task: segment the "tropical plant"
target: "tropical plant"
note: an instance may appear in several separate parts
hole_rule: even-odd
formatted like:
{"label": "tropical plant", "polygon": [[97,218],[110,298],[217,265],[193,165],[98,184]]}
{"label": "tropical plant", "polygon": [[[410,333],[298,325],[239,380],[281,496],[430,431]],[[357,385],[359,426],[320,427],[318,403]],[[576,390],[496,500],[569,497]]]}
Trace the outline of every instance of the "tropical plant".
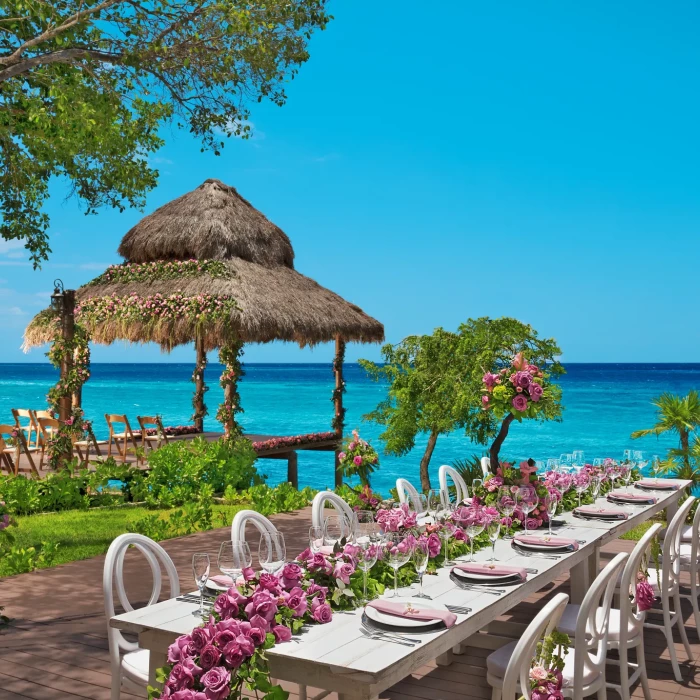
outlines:
{"label": "tropical plant", "polygon": [[477,455],[472,455],[471,457],[463,459],[454,460],[451,465],[458,472],[465,482],[468,487],[471,488],[474,480],[483,480],[484,474],[481,464],[481,458]]}
{"label": "tropical plant", "polygon": [[281,106],[286,100],[284,85],[309,57],[307,46],[313,30],[324,29],[330,17],[325,11],[325,0],[270,0],[261,4],[233,0],[63,0],[59,2],[7,0],[0,7],[0,208],[0,236],[25,242],[35,266],[46,260],[50,251],[48,237],[49,217],[43,210],[52,178],[65,177],[90,214],[103,204],[114,207],[143,206],[145,194],[156,185],[158,174],[151,155],[163,145],[164,124],[170,122],[200,138],[204,148],[218,155],[225,137],[250,135],[249,104],[268,99]]}
{"label": "tropical plant", "polygon": [[691,435],[700,425],[700,396],[697,390],[691,390],[685,397],[668,392],[663,393],[652,401],[653,405],[657,407],[657,421],[655,425],[649,428],[636,431],[631,434],[633,440],[652,435],[657,436],[668,433],[677,433],[679,440],[679,448],[669,451],[669,458],[680,458],[686,471],[691,469],[690,440]]}

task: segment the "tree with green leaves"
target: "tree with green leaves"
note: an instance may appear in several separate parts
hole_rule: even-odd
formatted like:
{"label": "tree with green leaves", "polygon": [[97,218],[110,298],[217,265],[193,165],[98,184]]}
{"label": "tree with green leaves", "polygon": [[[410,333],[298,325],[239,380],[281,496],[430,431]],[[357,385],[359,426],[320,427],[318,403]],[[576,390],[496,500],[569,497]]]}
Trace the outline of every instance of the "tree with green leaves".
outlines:
{"label": "tree with green leaves", "polygon": [[692,390],[685,396],[665,392],[651,402],[657,409],[657,423],[650,428],[636,431],[631,434],[632,439],[636,439],[652,435],[657,436],[668,433],[677,434],[679,438],[679,447],[670,451],[669,458],[680,458],[686,470],[691,469],[690,460],[690,437],[700,425],[700,396],[697,390]]}
{"label": "tree with green leaves", "polygon": [[202,141],[202,148],[218,154],[224,143],[223,137],[249,135],[249,104],[268,99],[281,106],[286,100],[284,85],[308,58],[308,42],[314,29],[324,29],[330,17],[325,10],[326,0],[271,0],[253,3],[237,0],[4,0],[0,6],[0,235],[7,240],[23,240],[36,267],[49,256],[48,217],[42,210],[51,178],[65,178],[89,214],[105,204],[122,210],[127,206],[143,207],[145,194],[156,185],[158,173],[148,158],[164,144],[160,129],[168,123],[184,128]]}

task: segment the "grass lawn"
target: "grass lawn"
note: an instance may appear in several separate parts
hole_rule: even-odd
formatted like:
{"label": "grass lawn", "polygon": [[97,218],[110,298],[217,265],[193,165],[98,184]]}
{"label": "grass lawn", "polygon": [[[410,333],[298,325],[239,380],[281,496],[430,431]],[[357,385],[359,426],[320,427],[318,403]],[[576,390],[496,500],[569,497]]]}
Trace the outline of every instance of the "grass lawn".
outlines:
{"label": "grass lawn", "polygon": [[664,521],[649,520],[636,526],[631,530],[627,533],[621,536],[620,539],[638,541],[651,526],[657,522],[661,522],[665,528],[666,522]]}
{"label": "grass lawn", "polygon": [[[89,558],[106,552],[113,539],[121,534],[133,531],[133,523],[149,515],[159,514],[166,515],[169,510],[150,510],[143,507],[115,507],[82,511],[76,510],[16,517],[18,526],[11,529],[17,545],[24,548],[38,545],[43,541],[52,541],[60,544],[53,565]],[[235,513],[245,507],[241,505],[231,506],[213,505],[212,527],[230,526]],[[7,576],[8,572],[0,560],[0,577]]]}

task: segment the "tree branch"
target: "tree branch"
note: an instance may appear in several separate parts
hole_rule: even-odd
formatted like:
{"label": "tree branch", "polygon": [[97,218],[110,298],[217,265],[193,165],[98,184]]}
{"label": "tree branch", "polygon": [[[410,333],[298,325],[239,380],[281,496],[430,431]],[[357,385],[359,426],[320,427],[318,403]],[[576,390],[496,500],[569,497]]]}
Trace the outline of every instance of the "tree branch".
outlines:
{"label": "tree branch", "polygon": [[20,74],[28,72],[37,66],[55,63],[73,63],[75,59],[86,58],[92,58],[102,62],[116,64],[120,63],[123,58],[123,54],[115,54],[89,49],[67,49],[33,57],[11,66],[0,71],[0,82],[6,81]]}

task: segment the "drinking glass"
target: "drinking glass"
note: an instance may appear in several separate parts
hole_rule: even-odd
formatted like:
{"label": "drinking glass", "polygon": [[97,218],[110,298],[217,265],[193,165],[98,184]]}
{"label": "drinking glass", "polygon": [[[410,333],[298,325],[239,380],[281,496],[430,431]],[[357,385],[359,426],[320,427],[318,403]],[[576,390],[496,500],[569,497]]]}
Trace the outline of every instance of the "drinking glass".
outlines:
{"label": "drinking glass", "polygon": [[525,531],[526,537],[528,534],[527,522],[530,511],[531,512],[537,507],[539,500],[535,489],[531,486],[519,486],[517,497],[519,504],[525,515],[524,519]]}
{"label": "drinking glass", "polygon": [[573,485],[578,495],[578,507],[581,508],[581,495],[588,489],[590,482],[589,474],[584,471],[580,471],[573,475]]}
{"label": "drinking glass", "polygon": [[377,560],[378,556],[378,546],[367,541],[360,544],[356,557],[357,564],[363,572],[363,598],[367,600],[367,579],[369,570],[373,567]]}
{"label": "drinking glass", "polygon": [[232,580],[235,587],[237,578],[241,575],[244,568],[249,568],[252,564],[252,555],[249,547],[246,542],[238,542],[234,544],[232,541],[224,541],[220,547],[217,561],[218,567],[223,574],[229,576]]}
{"label": "drinking glass", "polygon": [[541,460],[535,460],[536,473],[541,476],[545,471],[545,462]]}
{"label": "drinking glass", "polygon": [[545,506],[548,517],[548,530],[549,536],[552,536],[552,520],[556,514],[560,499],[559,493],[550,491],[545,496]]}
{"label": "drinking glass", "polygon": [[374,513],[371,511],[357,511],[355,514],[356,525],[355,526],[355,542],[359,545],[370,544],[374,535],[378,533],[378,525],[375,521]]}
{"label": "drinking glass", "polygon": [[636,450],[633,453],[633,461],[637,469],[642,473],[649,463],[649,459],[646,453],[642,451]]}
{"label": "drinking glass", "polygon": [[576,467],[581,467],[585,466],[585,461],[584,452],[581,450],[576,450],[572,452],[571,459],[572,465]]}
{"label": "drinking glass", "polygon": [[632,475],[632,467],[630,463],[627,463],[620,465],[619,470],[621,479],[624,483],[626,492],[629,490],[629,485]]}
{"label": "drinking glass", "polygon": [[602,468],[604,459],[600,458],[594,458],[593,462],[593,466],[595,467]]}
{"label": "drinking glass", "polygon": [[629,449],[625,449],[623,452],[623,462],[628,462],[632,461],[633,450]]}
{"label": "drinking glass", "polygon": [[194,553],[192,561],[192,566],[195,582],[200,594],[200,606],[198,610],[194,610],[192,614],[201,618],[204,616],[204,590],[209,577],[210,569],[210,559],[208,553]]}
{"label": "drinking glass", "polygon": [[440,491],[432,488],[427,494],[428,508],[428,512],[432,519],[433,523],[437,523],[437,516],[442,506],[442,501]]}
{"label": "drinking glass", "polygon": [[486,528],[487,533],[492,545],[492,555],[490,559],[491,562],[496,561],[495,550],[496,543],[500,535],[501,523],[500,518],[496,516],[489,518]]}
{"label": "drinking glass", "polygon": [[[496,505],[499,511],[504,518],[512,519],[513,514],[516,506],[516,502],[513,494],[508,486],[502,486],[498,488]],[[512,539],[509,534],[504,535],[504,539]]]}
{"label": "drinking glass", "polygon": [[559,459],[553,458],[549,458],[547,461],[547,470],[550,471],[556,471],[559,469],[560,463]]}
{"label": "drinking glass", "polygon": [[594,504],[599,495],[602,484],[602,480],[601,475],[595,474],[590,477],[590,484],[591,494],[593,498]]}
{"label": "drinking glass", "polygon": [[473,539],[483,532],[486,522],[485,524],[484,516],[480,508],[472,508],[466,525],[465,530],[470,540],[470,562],[474,562],[473,551]]}
{"label": "drinking glass", "polygon": [[351,536],[351,525],[347,517],[341,514],[334,514],[326,517],[324,521],[324,545],[333,547],[337,542],[340,543],[344,540],[349,540]]}
{"label": "drinking glass", "polygon": [[411,554],[411,548],[408,542],[401,533],[392,533],[387,537],[386,546],[386,554],[389,565],[394,571],[394,593],[391,597],[399,597],[398,592],[398,582],[397,577],[398,569],[409,561]]}
{"label": "drinking glass", "polygon": [[259,562],[261,566],[267,573],[274,574],[284,566],[286,559],[286,550],[283,534],[278,532],[274,533],[268,532],[261,535],[259,545]]}
{"label": "drinking glass", "polygon": [[652,476],[655,480],[659,478],[661,471],[661,463],[660,456],[656,454],[652,456],[652,461],[650,470]]}
{"label": "drinking glass", "polygon": [[572,461],[572,455],[568,453],[565,453],[560,455],[559,461],[562,466],[570,466]]}
{"label": "drinking glass", "polygon": [[439,533],[440,536],[443,541],[445,550],[444,555],[444,565],[453,564],[454,562],[449,562],[449,554],[448,543],[454,532],[454,528],[453,517],[455,509],[454,504],[446,504],[438,514],[438,522],[441,527]]}
{"label": "drinking glass", "polygon": [[311,526],[309,529],[309,547],[312,553],[319,553],[324,544],[324,528],[320,526]]}
{"label": "drinking glass", "polygon": [[413,597],[424,599],[431,600],[431,597],[423,592],[423,579],[429,560],[429,548],[427,540],[417,540],[414,545],[412,553],[412,557],[415,568],[419,578],[419,592]]}

